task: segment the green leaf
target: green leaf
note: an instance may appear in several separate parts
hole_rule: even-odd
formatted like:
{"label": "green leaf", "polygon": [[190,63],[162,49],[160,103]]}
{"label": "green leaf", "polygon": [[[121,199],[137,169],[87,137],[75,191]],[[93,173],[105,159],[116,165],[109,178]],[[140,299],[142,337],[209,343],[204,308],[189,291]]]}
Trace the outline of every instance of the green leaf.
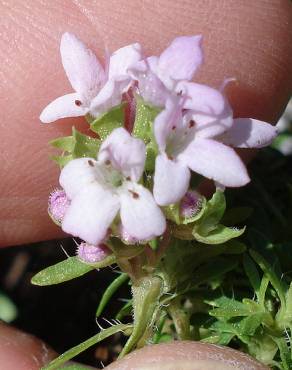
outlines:
{"label": "green leaf", "polygon": [[259,299],[259,291],[261,282],[260,278],[259,273],[255,264],[251,258],[246,254],[243,257],[243,264],[245,272],[249,280],[249,281],[252,286],[254,291]]}
{"label": "green leaf", "polygon": [[75,141],[73,136],[69,136],[65,137],[61,137],[53,140],[49,142],[50,145],[58,149],[61,149],[62,151],[71,152],[74,150]]}
{"label": "green leaf", "polygon": [[89,264],[82,262],[76,257],[70,257],[65,260],[58,263],[54,265],[50,266],[36,274],[31,280],[32,284],[42,286],[52,285],[61,283],[81,276],[94,269],[102,268],[111,265],[115,262],[115,255],[110,255],[101,261],[94,264]]}
{"label": "green leaf", "polygon": [[[243,303],[227,297],[223,296],[219,298],[212,301],[206,301],[206,303],[219,308],[215,308],[208,313],[212,316],[219,317],[221,317],[227,319],[229,319],[233,317],[242,316],[249,316],[254,313],[254,311],[250,306]],[[259,306],[258,310],[259,312],[260,308]]]}
{"label": "green leaf", "polygon": [[90,125],[91,130],[97,134],[98,134],[100,138],[102,141],[115,129],[121,127],[123,127],[125,118],[125,104],[123,103],[113,108],[109,111],[95,119]]}
{"label": "green leaf", "polygon": [[95,335],[90,338],[82,343],[72,348],[61,355],[55,359],[49,364],[40,370],[55,370],[59,369],[62,365],[95,344],[109,337],[118,332],[126,332],[132,329],[132,324],[118,324],[106,329]]}
{"label": "green leaf", "polygon": [[116,317],[114,317],[118,320],[121,320],[126,316],[130,315],[132,311],[132,299],[131,299],[126,302],[116,315]]}
{"label": "green leaf", "polygon": [[4,293],[0,293],[0,320],[2,320],[7,323],[9,323],[13,321],[17,316],[18,312],[17,308],[13,302],[8,296],[3,294]]}
{"label": "green leaf", "polygon": [[159,306],[159,301],[163,291],[163,283],[162,279],[156,276],[147,276],[132,284],[134,316],[134,325],[132,333],[119,356],[122,357],[133,349],[139,342],[139,346],[144,345],[152,336],[152,328],[154,324],[157,310]]}
{"label": "green leaf", "polygon": [[52,159],[58,163],[61,168],[63,167],[70,161],[77,158],[86,157],[96,158],[101,142],[99,139],[96,139],[89,136],[81,133],[73,127],[72,130],[72,136],[68,137],[59,138],[51,141],[50,144],[54,147],[58,149],[62,150],[62,154],[58,156],[53,156]]}
{"label": "green leaf", "polygon": [[285,295],[287,291],[288,290],[286,285],[283,280],[280,279],[274,271],[272,266],[268,263],[266,259],[254,250],[249,251],[252,257],[255,261],[260,267],[264,273],[269,279],[279,298],[281,302],[281,310],[285,310],[286,303],[286,299]]}
{"label": "green leaf", "polygon": [[119,288],[121,285],[129,279],[129,276],[125,273],[121,273],[117,278],[113,280],[111,284],[107,287],[102,297],[97,309],[96,313],[96,317],[99,317],[103,311],[109,301],[113,295]]}
{"label": "green leaf", "polygon": [[136,113],[133,131],[134,136],[143,140],[146,146],[146,161],[145,166],[146,170],[153,171],[155,164],[155,159],[158,153],[158,148],[156,142],[154,138],[153,128],[153,124],[154,120],[160,111],[160,109],[149,105],[144,102],[143,99],[136,95]]}
{"label": "green leaf", "polygon": [[245,229],[245,228],[240,229],[234,228],[230,228],[220,224],[215,227],[216,228],[211,231],[206,235],[202,235],[201,232],[201,228],[196,229],[198,228],[195,227],[192,234],[193,234],[194,238],[198,241],[205,244],[221,244],[226,242],[231,239],[236,238],[240,236],[244,233]]}
{"label": "green leaf", "polygon": [[207,235],[210,231],[214,230],[222,218],[226,208],[226,202],[224,192],[218,189],[213,195],[211,199],[208,201],[203,209],[203,213],[199,221],[197,226],[198,232],[202,235]]}
{"label": "green leaf", "polygon": [[272,337],[272,338],[278,346],[280,354],[280,357],[282,361],[282,365],[284,370],[291,370],[292,366],[291,353],[291,351],[287,345],[285,338]]}

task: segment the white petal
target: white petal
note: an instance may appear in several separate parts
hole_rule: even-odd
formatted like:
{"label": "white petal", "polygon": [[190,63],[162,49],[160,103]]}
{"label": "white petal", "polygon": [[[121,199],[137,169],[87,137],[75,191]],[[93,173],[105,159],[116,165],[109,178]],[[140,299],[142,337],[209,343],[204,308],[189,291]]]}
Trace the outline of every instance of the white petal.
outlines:
{"label": "white petal", "polygon": [[[75,93],[71,93],[73,94],[68,94],[60,97],[56,99],[47,106],[42,112],[40,116],[40,120],[44,123],[49,123],[57,120],[62,118],[71,117],[76,117],[86,115],[89,110],[85,107],[77,105],[79,103],[80,99],[79,95]],[[77,100],[77,104],[75,103]]]}
{"label": "white petal", "polygon": [[240,118],[238,119],[234,119],[234,122],[231,128],[224,134],[220,137],[220,141],[228,145],[241,148],[259,148],[264,147],[270,145],[277,134],[277,128],[265,122],[253,119],[245,118]]}
{"label": "white petal", "polygon": [[79,158],[70,161],[62,170],[60,176],[59,180],[60,184],[65,191],[67,196],[71,199],[76,196],[76,194],[89,184],[97,180],[99,171],[98,172],[97,162],[91,158]]}
{"label": "white petal", "polygon": [[146,102],[154,106],[159,107],[164,107],[167,99],[169,95],[168,91],[157,75],[153,72],[152,68],[154,68],[155,58],[151,57],[146,59],[148,61],[140,61],[130,68],[129,72],[133,79],[138,81],[138,88],[140,94]]}
{"label": "white petal", "polygon": [[156,201],[159,205],[163,206],[178,202],[185,194],[189,186],[190,178],[190,171],[187,166],[182,163],[178,161],[173,160],[169,160],[165,154],[163,155],[158,155],[156,158],[155,168],[154,183],[153,193]]}
{"label": "white petal", "polygon": [[182,113],[181,108],[178,103],[175,99],[169,99],[166,101],[166,105],[165,109],[158,114],[154,121],[154,133],[156,141],[160,150],[163,151],[165,150],[167,144],[167,140],[170,134],[174,131],[182,127]]}
{"label": "white petal", "polygon": [[186,80],[190,81],[193,77],[194,74],[202,62],[203,56],[200,44],[201,44],[202,35],[197,36],[187,36],[177,37],[164,52],[160,55],[159,59],[158,70],[160,78],[168,88],[172,90],[174,86],[174,83],[180,80]]}
{"label": "white petal", "polygon": [[141,59],[141,47],[139,43],[135,43],[124,47],[119,49],[112,54],[110,58],[109,67],[109,79],[121,76],[128,75],[128,70],[130,66],[137,62]]}
{"label": "white petal", "polygon": [[185,120],[193,120],[195,124],[196,136],[204,138],[210,138],[221,134],[229,129],[233,123],[233,115],[232,110],[226,98],[222,94],[221,92],[208,86],[194,83],[183,82],[178,84],[177,91],[182,92],[183,96],[187,97],[184,104],[184,108],[190,110],[185,116]]}
{"label": "white petal", "polygon": [[92,98],[98,92],[105,80],[105,74],[103,68],[92,51],[86,47],[87,46],[74,35],[70,33],[64,33],[61,40],[60,50],[62,59],[63,66],[66,72],[68,78],[74,90],[85,97]]}
{"label": "white petal", "polygon": [[237,187],[245,185],[250,181],[246,168],[240,158],[233,149],[225,145],[214,140],[204,139],[199,138],[193,141],[178,157],[184,163],[192,170],[202,175],[207,178],[212,179],[225,186],[230,187]]}
{"label": "white petal", "polygon": [[96,184],[90,184],[83,188],[73,199],[66,213],[62,223],[62,228],[64,231],[82,239],[88,243],[94,245],[98,245],[106,236],[109,228],[119,209],[119,202],[118,197],[109,191],[106,191]]}
{"label": "white petal", "polygon": [[225,101],[224,97],[221,92],[217,90],[206,85],[190,82],[184,82],[179,82],[176,88],[176,92],[181,94],[187,97],[184,104],[184,108],[194,110],[202,113],[211,114],[221,114],[225,107]]}
{"label": "white petal", "polygon": [[130,177],[132,181],[138,181],[143,173],[146,155],[146,150],[144,142],[141,140],[133,137],[123,128],[117,128],[108,136],[101,146],[98,157],[99,160],[105,163],[105,162],[110,161],[113,167],[117,170],[123,173],[124,177]]}
{"label": "white petal", "polygon": [[130,182],[124,185],[120,192],[120,198],[121,206],[120,213],[121,221],[123,226],[131,236],[140,240],[149,240],[164,233],[166,226],[166,222],[162,212],[155,202],[153,197],[149,190],[138,184]]}
{"label": "white petal", "polygon": [[90,112],[93,117],[96,117],[103,113],[107,112],[112,108],[120,104],[122,99],[122,93],[126,90],[129,83],[129,79],[123,79],[119,80],[111,80],[107,81],[96,97],[92,100],[90,108]]}

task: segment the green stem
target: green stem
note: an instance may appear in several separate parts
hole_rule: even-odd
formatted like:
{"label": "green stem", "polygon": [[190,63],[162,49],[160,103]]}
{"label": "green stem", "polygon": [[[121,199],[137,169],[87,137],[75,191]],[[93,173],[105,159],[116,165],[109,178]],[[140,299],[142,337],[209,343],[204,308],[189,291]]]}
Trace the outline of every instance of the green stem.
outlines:
{"label": "green stem", "polygon": [[180,301],[180,299],[174,299],[170,304],[168,308],[168,311],[173,321],[178,337],[178,339],[183,340],[190,340],[191,338],[190,327],[189,316],[182,307]]}
{"label": "green stem", "polygon": [[153,327],[156,317],[157,310],[159,306],[159,302],[162,292],[162,279],[155,276],[146,276],[134,283],[132,287],[134,316],[134,325],[132,333],[119,356],[120,359],[135,347],[139,346],[139,347],[143,346],[152,335]]}

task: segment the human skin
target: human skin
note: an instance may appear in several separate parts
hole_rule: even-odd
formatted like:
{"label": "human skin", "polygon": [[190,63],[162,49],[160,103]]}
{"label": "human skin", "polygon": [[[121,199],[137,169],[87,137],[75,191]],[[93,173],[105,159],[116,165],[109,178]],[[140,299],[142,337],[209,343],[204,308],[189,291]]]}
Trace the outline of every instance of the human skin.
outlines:
{"label": "human skin", "polygon": [[59,136],[70,134],[72,124],[88,133],[84,119],[68,119],[45,125],[41,124],[38,117],[43,108],[56,97],[72,91],[62,67],[59,52],[61,34],[66,31],[73,32],[92,48],[99,57],[103,57],[104,43],[112,50],[136,41],[142,44],[147,54],[159,54],[175,36],[201,33],[204,37],[203,46],[206,61],[196,76],[197,81],[218,87],[225,77],[235,77],[237,81],[226,88],[236,116],[257,118],[272,122],[276,121],[283,109],[291,92],[292,76],[292,8],[290,0],[223,0],[219,1],[207,0],[156,1],[146,0],[57,0],[51,1],[41,0],[24,2],[19,0],[1,0],[0,5],[0,53],[1,57],[0,74],[1,149],[0,156],[1,181],[0,186],[0,245],[5,246],[21,244],[58,237],[63,234],[51,221],[47,215],[47,196],[58,183],[59,168],[48,158],[54,152],[48,148],[48,141]]}
{"label": "human skin", "polygon": [[[73,32],[92,48],[99,57],[103,57],[104,43],[112,50],[136,41],[143,45],[147,54],[158,54],[176,36],[202,33],[204,37],[203,46],[206,60],[196,77],[197,81],[218,87],[225,77],[235,77],[237,81],[226,88],[236,117],[252,117],[275,123],[284,108],[292,89],[292,6],[290,0],[217,0],[159,0],[154,2],[150,0],[68,0],[38,1],[1,0],[0,5],[0,106],[1,118],[0,122],[1,138],[0,165],[1,174],[0,191],[0,245],[4,247],[58,237],[63,234],[50,220],[46,213],[48,193],[58,184],[58,167],[48,159],[50,152],[47,142],[56,137],[69,134],[72,124],[88,133],[84,119],[69,119],[46,125],[41,125],[38,117],[42,109],[56,97],[72,90],[62,68],[59,52],[59,44],[62,33],[66,31]],[[18,351],[12,348],[11,356],[6,356],[7,344],[0,340],[0,367],[9,370],[8,365],[13,352],[20,354],[15,359],[19,370],[33,369],[26,364],[27,356],[44,354],[42,348],[20,336],[19,340],[27,345],[27,351]],[[15,338],[15,331],[3,331],[0,327],[0,337]]]}

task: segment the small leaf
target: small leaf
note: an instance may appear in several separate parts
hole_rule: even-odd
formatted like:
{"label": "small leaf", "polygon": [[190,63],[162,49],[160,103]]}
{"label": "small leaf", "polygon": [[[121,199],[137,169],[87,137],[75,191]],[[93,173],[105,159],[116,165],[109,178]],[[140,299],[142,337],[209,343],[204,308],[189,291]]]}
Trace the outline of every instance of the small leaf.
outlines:
{"label": "small leaf", "polygon": [[224,192],[220,190],[216,190],[211,199],[208,201],[203,209],[204,211],[202,215],[199,220],[197,228],[200,229],[200,234],[207,235],[210,231],[214,230],[222,218],[226,208],[226,204]]}
{"label": "small leaf", "polygon": [[243,264],[245,272],[249,280],[249,281],[253,288],[259,300],[259,291],[261,282],[260,278],[259,273],[255,264],[251,258],[246,254],[243,257]]}
{"label": "small leaf", "polygon": [[108,286],[103,294],[97,309],[96,313],[96,317],[99,317],[103,311],[109,301],[113,295],[119,288],[121,285],[129,279],[129,276],[125,273],[121,273],[117,278],[113,280],[109,286]]}
{"label": "small leaf", "polygon": [[72,136],[60,138],[51,141],[50,144],[54,147],[62,150],[62,154],[57,156],[52,156],[52,159],[62,168],[70,161],[77,158],[86,157],[96,158],[101,142],[99,139],[96,139],[89,136],[81,133],[73,127],[72,130]]}
{"label": "small leaf", "polygon": [[32,284],[42,286],[52,285],[61,283],[81,276],[94,269],[102,268],[111,265],[115,263],[115,259],[114,255],[110,255],[106,257],[106,258],[99,262],[94,264],[89,264],[82,262],[76,257],[70,257],[65,260],[58,263],[54,265],[50,266],[36,274],[31,280]]}
{"label": "small leaf", "polygon": [[93,138],[87,135],[82,134],[73,127],[72,129],[72,133],[75,140],[75,143],[74,148],[72,152],[73,157],[76,158],[89,157],[96,158],[97,156],[98,151],[101,144],[101,140]]}
{"label": "small leaf", "polygon": [[91,130],[99,135],[99,136],[102,141],[115,129],[121,127],[123,127],[125,118],[125,107],[124,103],[122,103],[94,120],[90,125]]}
{"label": "small leaf", "polygon": [[245,228],[240,229],[234,228],[230,228],[220,224],[218,225],[217,225],[215,229],[211,231],[206,235],[202,235],[201,233],[201,229],[194,228],[193,233],[194,238],[198,241],[202,243],[209,244],[221,244],[226,242],[231,239],[236,238],[240,236],[244,233],[245,229]]}
{"label": "small leaf", "polygon": [[161,110],[156,107],[151,106],[145,103],[143,99],[136,95],[136,113],[133,131],[134,136],[143,140],[146,146],[146,159],[145,168],[150,171],[154,170],[155,160],[158,153],[158,148],[156,142],[154,138],[153,127],[153,123],[155,118],[160,111]]}
{"label": "small leaf", "polygon": [[254,250],[249,251],[252,257],[255,261],[260,267],[263,271],[264,273],[269,279],[279,298],[281,302],[281,310],[285,310],[286,303],[285,294],[288,290],[286,285],[283,280],[280,279],[274,271],[272,266],[268,263],[266,259]]}
{"label": "small leaf", "polygon": [[130,315],[132,311],[132,299],[130,299],[130,300],[126,302],[116,315],[116,317],[114,317],[118,320],[121,320],[126,316]]}
{"label": "small leaf", "polygon": [[274,336],[272,338],[278,346],[280,354],[280,357],[282,361],[282,365],[284,370],[291,370],[292,366],[291,354],[291,350],[289,349],[284,337],[281,338]]}
{"label": "small leaf", "polygon": [[49,142],[50,145],[58,149],[61,149],[62,151],[71,152],[74,150],[75,141],[73,136],[69,136],[65,137],[61,137],[53,140]]}
{"label": "small leaf", "polygon": [[132,324],[119,324],[108,328],[93,336],[87,340],[80,344],[72,348],[61,355],[55,359],[49,364],[40,370],[55,370],[59,369],[62,365],[95,344],[109,337],[118,332],[129,332],[132,328]]}

